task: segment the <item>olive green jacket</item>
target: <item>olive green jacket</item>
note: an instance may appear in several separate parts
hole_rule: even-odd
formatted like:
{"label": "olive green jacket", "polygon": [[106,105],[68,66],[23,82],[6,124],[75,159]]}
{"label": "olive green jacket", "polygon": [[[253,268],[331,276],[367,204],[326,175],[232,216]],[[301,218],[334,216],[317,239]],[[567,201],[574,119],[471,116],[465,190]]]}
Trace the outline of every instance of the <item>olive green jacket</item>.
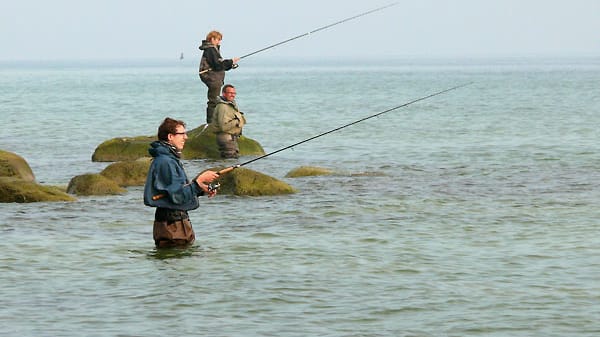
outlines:
{"label": "olive green jacket", "polygon": [[246,122],[243,112],[240,111],[235,101],[229,102],[224,100],[220,97],[218,97],[212,121],[213,124],[217,133],[226,133],[238,136],[242,134],[242,129]]}

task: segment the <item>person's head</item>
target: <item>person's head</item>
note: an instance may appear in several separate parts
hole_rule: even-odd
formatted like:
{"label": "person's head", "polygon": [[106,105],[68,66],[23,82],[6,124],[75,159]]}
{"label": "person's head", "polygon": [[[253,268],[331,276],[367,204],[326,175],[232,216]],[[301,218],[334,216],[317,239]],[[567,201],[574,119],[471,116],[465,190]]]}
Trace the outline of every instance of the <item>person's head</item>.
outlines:
{"label": "person's head", "polygon": [[158,129],[158,140],[167,142],[173,146],[180,151],[182,150],[188,137],[185,127],[185,123],[181,120],[177,120],[167,117],[161,124]]}
{"label": "person's head", "polygon": [[222,96],[226,101],[230,102],[234,100],[236,96],[236,90],[234,86],[230,84],[227,84],[223,86],[222,91]]}
{"label": "person's head", "polygon": [[206,41],[207,41],[216,45],[220,45],[220,43],[222,39],[223,36],[222,35],[219,31],[214,30],[210,32],[209,32],[206,37]]}

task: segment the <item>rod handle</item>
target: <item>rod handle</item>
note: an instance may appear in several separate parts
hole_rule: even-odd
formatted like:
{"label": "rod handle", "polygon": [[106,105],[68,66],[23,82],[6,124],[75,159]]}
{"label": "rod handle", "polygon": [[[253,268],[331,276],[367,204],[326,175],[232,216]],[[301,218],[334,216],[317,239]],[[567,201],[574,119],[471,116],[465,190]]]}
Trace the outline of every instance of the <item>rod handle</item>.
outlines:
{"label": "rod handle", "polygon": [[217,176],[218,174],[219,176],[229,172],[235,169],[236,168],[240,167],[240,165],[236,165],[234,166],[228,167],[217,172]]}

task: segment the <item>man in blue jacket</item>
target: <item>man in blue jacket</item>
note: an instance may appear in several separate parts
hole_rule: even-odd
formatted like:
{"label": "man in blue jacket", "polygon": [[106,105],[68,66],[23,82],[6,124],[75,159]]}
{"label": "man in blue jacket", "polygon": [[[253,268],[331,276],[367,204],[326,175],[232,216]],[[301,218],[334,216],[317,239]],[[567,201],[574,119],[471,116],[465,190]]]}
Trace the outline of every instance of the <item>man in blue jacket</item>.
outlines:
{"label": "man in blue jacket", "polygon": [[156,208],[153,235],[157,247],[164,247],[183,246],[191,244],[195,241],[195,235],[187,212],[199,207],[198,197],[204,195],[212,198],[216,193],[216,189],[211,189],[208,184],[218,177],[218,173],[208,170],[201,173],[190,182],[187,177],[180,159],[183,148],[188,137],[183,121],[172,119],[167,117],[158,128],[158,141],[152,142],[149,152],[153,158],[146,180],[144,192],[144,204]]}

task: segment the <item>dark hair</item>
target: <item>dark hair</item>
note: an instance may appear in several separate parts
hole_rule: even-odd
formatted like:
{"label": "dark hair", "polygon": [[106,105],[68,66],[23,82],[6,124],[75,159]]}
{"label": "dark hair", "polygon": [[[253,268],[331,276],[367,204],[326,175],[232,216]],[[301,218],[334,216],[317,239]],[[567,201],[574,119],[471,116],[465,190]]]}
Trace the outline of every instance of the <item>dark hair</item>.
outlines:
{"label": "dark hair", "polygon": [[222,89],[222,93],[224,94],[226,90],[226,89],[230,88],[234,88],[235,90],[235,87],[231,84],[225,84]]}
{"label": "dark hair", "polygon": [[175,134],[177,131],[177,126],[181,126],[185,127],[185,123],[180,120],[176,120],[168,117],[164,119],[164,120],[161,124],[158,129],[158,139],[162,141],[168,141],[168,135],[171,134]]}

